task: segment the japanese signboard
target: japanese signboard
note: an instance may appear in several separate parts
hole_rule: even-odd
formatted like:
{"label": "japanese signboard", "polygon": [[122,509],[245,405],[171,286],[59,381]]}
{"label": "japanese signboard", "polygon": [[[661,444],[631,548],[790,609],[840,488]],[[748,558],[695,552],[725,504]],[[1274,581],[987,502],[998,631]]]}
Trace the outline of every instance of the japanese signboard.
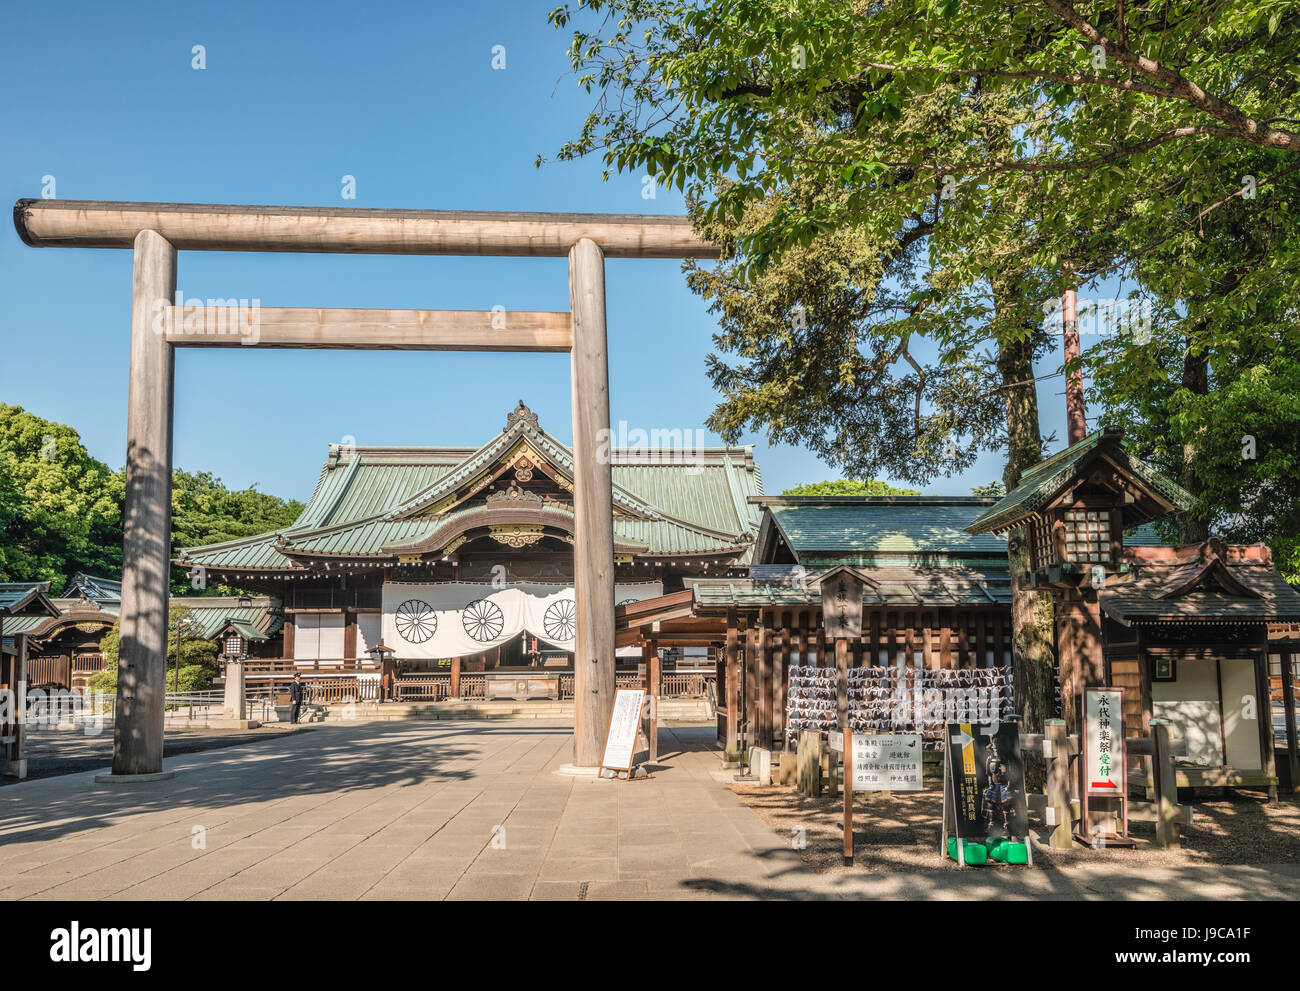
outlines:
{"label": "japanese signboard", "polygon": [[922,764],[922,743],[920,734],[856,734],[852,735],[852,791],[918,791],[923,789]]}
{"label": "japanese signboard", "polygon": [[858,574],[849,568],[837,567],[821,577],[820,584],[824,631],[827,638],[832,640],[841,638],[856,639],[862,634],[862,605],[864,582]]}
{"label": "japanese signboard", "polygon": [[1116,689],[1102,688],[1087,688],[1084,693],[1085,755],[1085,787],[1089,795],[1125,795],[1125,764],[1122,714],[1123,710],[1122,692]]}
{"label": "japanese signboard", "polygon": [[948,784],[955,810],[954,835],[963,838],[985,838],[990,836],[1023,837],[1027,835],[1027,809],[1018,725],[1002,721],[994,727],[968,723],[949,723],[945,735],[948,752]]}
{"label": "japanese signboard", "polygon": [[644,689],[617,689],[601,763],[601,767],[629,771],[632,766],[636,750],[637,733],[643,704]]}

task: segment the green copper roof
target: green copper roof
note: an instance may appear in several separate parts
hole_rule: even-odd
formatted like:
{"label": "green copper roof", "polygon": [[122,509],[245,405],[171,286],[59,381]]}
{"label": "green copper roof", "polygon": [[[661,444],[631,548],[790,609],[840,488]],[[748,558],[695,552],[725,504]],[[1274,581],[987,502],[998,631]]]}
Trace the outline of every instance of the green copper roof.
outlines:
{"label": "green copper roof", "polygon": [[86,574],[78,571],[72,578],[62,593],[61,598],[73,598],[81,595],[94,602],[121,602],[121,581]]}
{"label": "green copper roof", "polygon": [[170,601],[172,606],[183,606],[189,609],[192,625],[186,628],[185,636],[201,639],[213,639],[229,624],[245,624],[259,635],[254,639],[265,639],[274,634],[283,624],[283,616],[278,613],[278,601],[264,596],[254,597],[246,604],[241,604],[239,599],[234,597],[173,597]]}
{"label": "green copper roof", "polygon": [[1050,502],[1073,480],[1081,475],[1095,459],[1106,453],[1144,483],[1158,496],[1178,509],[1190,508],[1195,498],[1172,481],[1159,474],[1126,451],[1121,442],[1122,431],[1111,428],[1096,431],[1069,447],[1046,459],[1026,472],[1017,486],[966,528],[969,533],[982,534],[1006,529],[1034,513]]}
{"label": "green copper roof", "polygon": [[[479,448],[344,447],[333,444],[309,502],[293,525],[280,531],[181,551],[181,565],[199,564],[218,571],[301,570],[309,557],[392,557],[395,548],[418,543],[465,509],[459,506],[438,516],[419,515],[496,464],[523,441],[565,473],[573,467],[570,449],[539,427],[536,417],[522,405],[511,412],[504,430]],[[762,494],[762,478],[749,447],[674,451],[614,448],[611,453],[616,540],[656,556],[736,552],[745,564],[761,512],[749,499]]]}
{"label": "green copper roof", "polygon": [[[1008,606],[1011,600],[1010,576],[1007,568],[931,568],[882,567],[869,569],[870,578],[880,587],[863,589],[863,605],[881,608]],[[821,600],[816,571],[809,571],[785,581],[756,579],[708,578],[683,578],[684,584],[693,591],[696,604],[703,608],[819,605]],[[768,571],[766,579],[775,577]]]}
{"label": "green copper roof", "polygon": [[48,596],[50,582],[2,582],[0,586],[0,617],[16,616],[25,613],[33,613],[43,617],[58,615],[58,609],[53,605]]}
{"label": "green copper roof", "polygon": [[1006,558],[1006,539],[992,534],[972,535],[964,529],[992,500],[975,497],[767,497],[757,500],[768,512],[759,536],[756,564],[774,561],[779,543],[785,545],[798,562],[810,568],[840,563],[860,565],[944,565]]}

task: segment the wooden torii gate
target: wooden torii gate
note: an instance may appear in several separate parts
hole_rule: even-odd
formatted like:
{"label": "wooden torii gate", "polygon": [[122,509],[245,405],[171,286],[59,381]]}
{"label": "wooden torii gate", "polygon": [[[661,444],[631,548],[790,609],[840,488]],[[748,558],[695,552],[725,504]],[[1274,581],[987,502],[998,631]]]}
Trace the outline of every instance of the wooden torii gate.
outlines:
{"label": "wooden torii gate", "polygon": [[[597,455],[601,439],[610,437],[604,258],[716,258],[718,249],[696,237],[687,218],[675,216],[523,213],[323,208],[21,199],[13,207],[18,236],[29,246],[133,249],[133,271],[119,676],[114,727],[114,775],[153,774],[162,770],[170,546],[174,351],[176,347],[235,346],[295,348],[568,352],[571,356],[575,539],[574,563],[576,604],[574,764],[598,766],[615,690],[614,572],[611,465]],[[178,250],[558,257],[569,258],[570,313],[508,313],[502,330],[498,313],[470,311],[259,308],[256,337],[232,332],[226,307],[205,307],[200,326],[189,309],[175,306]]]}

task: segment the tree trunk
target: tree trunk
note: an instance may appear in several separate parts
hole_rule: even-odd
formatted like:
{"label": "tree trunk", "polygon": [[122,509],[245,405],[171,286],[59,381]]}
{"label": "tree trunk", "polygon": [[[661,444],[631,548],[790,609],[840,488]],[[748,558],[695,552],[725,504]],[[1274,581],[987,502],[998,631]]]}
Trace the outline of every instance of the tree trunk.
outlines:
{"label": "tree trunk", "polygon": [[[1054,638],[1054,612],[1050,594],[1020,588],[1020,576],[1029,570],[1026,530],[1022,527],[1008,533],[1008,560],[1012,582],[1013,673],[1016,711],[1020,714],[1022,731],[1043,733],[1045,720],[1055,715]],[[1034,340],[1030,337],[1014,343],[1000,343],[997,362],[1002,383],[1008,430],[1008,459],[1003,480],[1009,492],[1017,485],[1023,473],[1041,460],[1041,442],[1032,361]],[[1045,781],[1045,769],[1040,762],[1026,761],[1026,787],[1037,788]]]}
{"label": "tree trunk", "polygon": [[[1208,362],[1204,354],[1194,352],[1194,345],[1189,341],[1183,365],[1182,387],[1197,395],[1206,396],[1209,390],[1208,373]],[[1192,512],[1179,512],[1176,517],[1177,540],[1180,545],[1205,541],[1209,537],[1208,520],[1199,514]],[[1178,483],[1194,496],[1200,497],[1203,492],[1203,486],[1196,470],[1195,445],[1185,438],[1182,448],[1182,461],[1178,474]]]}

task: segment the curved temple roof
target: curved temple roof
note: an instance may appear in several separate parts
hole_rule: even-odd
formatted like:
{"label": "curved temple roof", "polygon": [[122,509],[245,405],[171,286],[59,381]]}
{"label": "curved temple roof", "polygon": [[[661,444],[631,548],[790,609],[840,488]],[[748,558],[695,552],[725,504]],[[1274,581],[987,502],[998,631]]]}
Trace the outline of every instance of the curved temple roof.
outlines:
{"label": "curved temple roof", "polygon": [[[456,535],[458,514],[484,514],[481,494],[522,456],[562,489],[572,490],[572,450],[540,427],[536,416],[521,402],[509,415],[503,431],[478,448],[416,447],[348,447],[332,444],[313,493],[298,519],[290,527],[258,536],[181,550],[178,564],[231,572],[302,572],[317,560],[390,561],[404,554],[435,552],[430,542],[441,533]],[[746,564],[761,514],[749,499],[762,494],[762,478],[750,448],[671,448],[611,448],[615,540],[620,552],[647,558],[679,556],[716,556]],[[558,500],[537,504],[538,521],[563,536],[569,507]],[[690,439],[687,431],[670,431],[665,437]]]}

